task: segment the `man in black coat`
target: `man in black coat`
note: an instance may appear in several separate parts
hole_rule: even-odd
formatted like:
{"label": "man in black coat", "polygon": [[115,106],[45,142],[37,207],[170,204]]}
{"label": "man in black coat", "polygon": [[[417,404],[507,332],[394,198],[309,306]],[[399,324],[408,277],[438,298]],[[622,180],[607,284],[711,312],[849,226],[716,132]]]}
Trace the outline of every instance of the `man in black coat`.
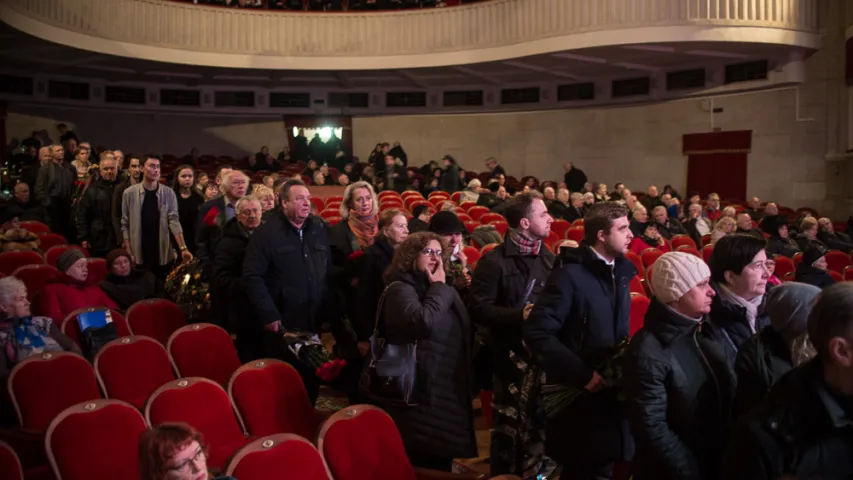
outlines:
{"label": "man in black coat", "polygon": [[737,230],[738,232],[753,236],[757,238],[764,238],[764,234],[760,229],[751,227],[753,221],[751,217],[748,213],[741,213],[736,216]]}
{"label": "man in black coat", "polygon": [[81,246],[88,249],[93,257],[104,257],[119,244],[112,226],[112,200],[117,184],[117,162],[113,156],[105,156],[99,166],[99,178],[91,182],[80,199],[75,213],[77,237]]}
{"label": "man in black coat", "polygon": [[853,242],[847,234],[842,232],[836,232],[832,222],[829,218],[823,217],[818,220],[819,228],[817,238],[827,246],[830,250],[840,250],[847,253],[853,251]]}
{"label": "man in black coat", "polygon": [[570,199],[570,194],[568,189],[562,188],[557,191],[556,199],[548,204],[548,213],[555,219],[565,219],[570,207],[569,203]]}
{"label": "man in black coat", "polygon": [[255,326],[246,311],[249,300],[241,280],[246,249],[252,234],[261,222],[261,209],[260,202],[252,196],[240,198],[236,205],[236,216],[227,222],[224,228],[222,237],[216,245],[212,284],[212,308],[218,324],[224,328],[237,331],[237,348],[241,361],[245,363],[262,357],[260,330]]}
{"label": "man in black coat", "polygon": [[809,284],[822,289],[832,285],[836,282],[828,272],[828,266],[825,257],[828,252],[828,250],[822,246],[816,244],[807,248],[803,255],[802,260],[797,266],[795,272],[795,281]]}
{"label": "man in black coat", "polygon": [[836,480],[853,478],[853,414],[853,363],[850,356],[853,351],[853,283],[847,282],[832,286],[821,293],[809,316],[808,323],[808,336],[817,352],[816,358],[790,372],[779,381],[765,398],[741,422],[730,438],[722,466],[722,478],[729,480],[773,480],[784,478]]}
{"label": "man in black coat", "polygon": [[[555,257],[542,242],[549,234],[553,220],[547,211],[540,193],[533,191],[521,194],[511,199],[505,213],[510,229],[507,240],[481,258],[474,272],[467,304],[473,321],[488,330],[488,343],[493,353],[495,418],[491,435],[490,476],[509,474],[520,475],[541,461],[541,454],[535,455],[530,452],[537,447],[534,439],[508,434],[508,430],[519,430],[526,427],[502,412],[506,407],[519,408],[509,385],[521,390],[524,372],[511,360],[511,354],[530,361],[521,340],[522,324],[529,314],[554,264]],[[521,465],[517,465],[516,448],[521,448],[521,442],[526,450]]]}
{"label": "man in black coat", "polygon": [[196,254],[202,267],[204,278],[211,278],[213,270],[214,255],[216,244],[221,237],[225,224],[236,216],[236,204],[239,199],[246,195],[250,180],[241,170],[232,170],[222,175],[220,187],[223,195],[208,201],[200,206],[197,219],[196,248]]}
{"label": "man in black coat", "polygon": [[653,220],[657,226],[657,228],[661,235],[668,240],[672,240],[675,235],[687,235],[687,231],[678,220],[674,219],[668,217],[667,209],[661,205],[653,209],[651,213]]}
{"label": "man in black coat", "polygon": [[569,162],[564,165],[565,171],[564,178],[564,182],[571,193],[584,193],[584,186],[587,182],[587,177],[582,170],[575,168],[572,162]]}
{"label": "man in black coat", "polygon": [[17,217],[21,221],[37,221],[45,224],[49,224],[49,219],[46,209],[33,199],[30,193],[30,188],[27,183],[21,182],[14,186],[13,191],[13,197],[11,201],[3,207],[4,217],[9,218]]}
{"label": "man in black coat", "polygon": [[319,380],[313,370],[303,363],[284,345],[282,335],[290,331],[317,333],[323,323],[339,317],[339,302],[333,297],[331,256],[325,229],[312,219],[310,195],[307,187],[299,180],[287,180],[278,191],[282,207],[263,217],[265,221],[252,235],[247,246],[243,267],[243,283],[255,321],[255,328],[262,329],[264,354],[285,360],[296,368],[300,374],[312,403],[316,400],[319,389]]}
{"label": "man in black coat", "polygon": [[408,157],[405,151],[401,145],[399,141],[394,141],[392,148],[388,151],[388,155],[395,159],[399,159],[401,161],[404,171],[408,164]]}
{"label": "man in black coat", "polygon": [[486,160],[486,167],[490,170],[491,174],[491,178],[496,178],[500,175],[506,175],[504,168],[498,164],[497,160],[493,157],[491,157]]}
{"label": "man in black coat", "polygon": [[52,145],[51,150],[51,158],[44,164],[39,169],[35,187],[35,198],[47,211],[52,223],[50,226],[52,231],[64,235],[67,239],[74,238],[73,232],[74,228],[72,223],[71,204],[77,172],[75,168],[65,161],[65,151],[61,145]]}
{"label": "man in black coat", "polygon": [[550,412],[546,430],[546,454],[566,468],[561,477],[566,480],[611,479],[615,461],[633,458],[634,445],[619,398],[619,388],[612,388],[598,368],[615,354],[616,347],[628,337],[630,305],[629,282],[637,273],[632,263],[623,256],[634,236],[629,229],[628,212],[624,206],[611,202],[594,204],[585,218],[585,239],[579,249],[563,249],[562,265],[552,272],[529,317],[523,326],[523,339],[548,378],[546,384],[587,390],[569,405],[556,412]]}
{"label": "man in black coat", "polygon": [[562,218],[570,222],[571,223],[579,219],[583,219],[584,217],[583,194],[578,192],[572,192],[570,198],[570,204]]}

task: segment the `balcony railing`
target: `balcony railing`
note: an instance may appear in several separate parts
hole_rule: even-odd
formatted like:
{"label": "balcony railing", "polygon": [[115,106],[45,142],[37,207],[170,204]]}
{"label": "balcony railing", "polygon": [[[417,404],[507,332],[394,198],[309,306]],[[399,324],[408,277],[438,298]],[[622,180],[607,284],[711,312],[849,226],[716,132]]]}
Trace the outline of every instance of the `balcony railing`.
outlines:
{"label": "balcony railing", "polygon": [[[282,66],[278,68],[382,68],[378,66],[358,66],[359,58],[392,63],[385,67],[397,67],[468,63],[591,46],[590,41],[597,33],[596,41],[613,44],[625,43],[618,34],[648,27],[693,27],[687,30],[655,28],[668,33],[666,39],[654,38],[654,34],[634,36],[632,42],[727,40],[726,36],[704,37],[696,31],[721,27],[759,27],[775,31],[781,43],[797,44],[797,39],[814,36],[818,28],[818,0],[495,0],[450,8],[418,9],[388,12],[361,12],[319,13],[218,8],[161,0],[2,0],[0,10],[6,22],[33,35],[72,45],[82,35],[92,38],[87,48],[104,52],[159,60],[156,53],[127,47],[136,46],[246,57],[232,66],[273,68],[272,58],[314,59],[313,67]],[[324,62],[323,58],[352,60],[351,66],[344,67]],[[430,62],[424,64],[402,61],[414,56],[429,56]],[[121,48],[108,48],[110,42],[120,42]],[[186,63],[205,63],[191,57]],[[75,34],[64,38],[62,31]],[[177,61],[173,56],[162,60]],[[754,41],[767,42],[766,37]]]}

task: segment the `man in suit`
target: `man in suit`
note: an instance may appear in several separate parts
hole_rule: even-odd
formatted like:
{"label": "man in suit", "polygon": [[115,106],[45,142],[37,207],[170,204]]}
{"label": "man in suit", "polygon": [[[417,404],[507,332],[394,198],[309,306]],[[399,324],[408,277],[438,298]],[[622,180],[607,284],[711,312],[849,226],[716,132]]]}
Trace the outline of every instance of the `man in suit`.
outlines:
{"label": "man in suit", "polygon": [[206,278],[210,278],[213,273],[213,256],[216,244],[221,237],[225,224],[236,216],[236,204],[239,199],[246,195],[249,184],[249,178],[242,171],[232,170],[223,175],[220,186],[222,195],[203,204],[199,208],[196,239],[196,252]]}

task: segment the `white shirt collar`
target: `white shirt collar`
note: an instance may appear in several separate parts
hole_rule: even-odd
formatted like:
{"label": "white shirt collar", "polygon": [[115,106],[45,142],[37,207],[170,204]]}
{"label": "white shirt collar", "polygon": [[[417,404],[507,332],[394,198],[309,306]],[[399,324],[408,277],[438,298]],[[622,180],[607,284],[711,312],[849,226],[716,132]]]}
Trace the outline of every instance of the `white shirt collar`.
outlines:
{"label": "white shirt collar", "polygon": [[602,256],[599,252],[597,252],[594,248],[590,247],[590,248],[596,256],[607,264],[608,266],[613,267],[615,266],[615,259],[609,260],[608,260]]}

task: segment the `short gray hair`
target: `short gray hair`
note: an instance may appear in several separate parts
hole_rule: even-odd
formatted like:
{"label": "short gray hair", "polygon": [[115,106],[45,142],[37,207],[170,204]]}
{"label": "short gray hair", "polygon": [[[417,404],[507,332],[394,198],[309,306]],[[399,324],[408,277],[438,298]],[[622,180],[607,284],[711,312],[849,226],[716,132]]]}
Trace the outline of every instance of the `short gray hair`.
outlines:
{"label": "short gray hair", "polygon": [[19,279],[13,276],[7,276],[9,277],[0,278],[0,305],[9,305],[13,300],[14,296],[21,287],[26,288],[26,285]]}
{"label": "short gray hair", "polygon": [[481,188],[482,184],[480,180],[478,179],[473,179],[468,183],[467,188],[477,189]]}
{"label": "short gray hair", "polygon": [[574,193],[572,193],[570,197],[571,201],[582,200],[583,198],[583,194],[576,192]]}
{"label": "short gray hair", "polygon": [[260,208],[260,203],[259,199],[252,195],[249,195],[242,197],[236,202],[235,207],[235,211],[238,215],[243,209],[246,204],[251,203],[257,203]]}
{"label": "short gray hair", "polygon": [[652,209],[652,213],[653,215],[658,211],[662,211],[666,212],[666,207],[662,206],[659,205]]}

